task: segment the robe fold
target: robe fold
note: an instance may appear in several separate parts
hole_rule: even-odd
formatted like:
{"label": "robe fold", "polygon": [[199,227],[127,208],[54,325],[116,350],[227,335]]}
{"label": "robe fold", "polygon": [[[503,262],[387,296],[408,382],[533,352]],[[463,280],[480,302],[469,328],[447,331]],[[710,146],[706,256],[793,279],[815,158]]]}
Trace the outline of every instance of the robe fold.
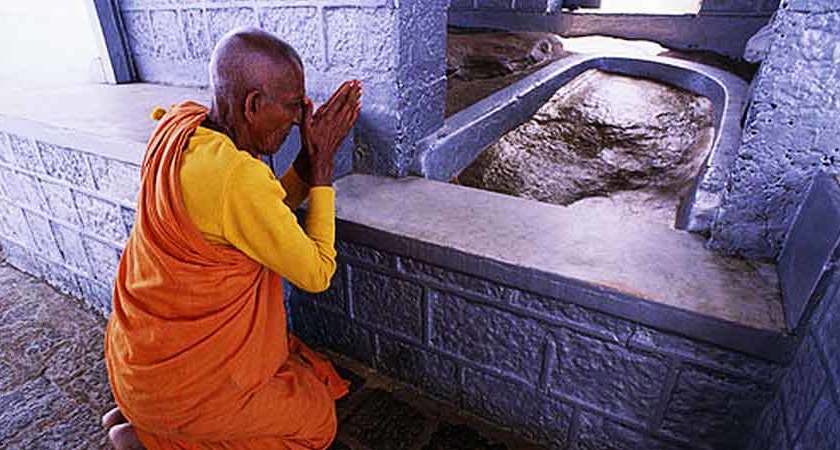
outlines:
{"label": "robe fold", "polygon": [[178,176],[184,151],[190,138],[207,115],[206,107],[186,101],[164,114],[150,139],[141,168],[141,182],[136,221],[121,258],[114,289],[113,310],[107,326],[105,352],[109,376],[115,400],[148,449],[318,449],[328,447],[336,434],[335,400],[346,394],[348,383],[340,378],[328,361],[288,333],[280,276],[234,247],[209,243],[190,219],[185,208]]}

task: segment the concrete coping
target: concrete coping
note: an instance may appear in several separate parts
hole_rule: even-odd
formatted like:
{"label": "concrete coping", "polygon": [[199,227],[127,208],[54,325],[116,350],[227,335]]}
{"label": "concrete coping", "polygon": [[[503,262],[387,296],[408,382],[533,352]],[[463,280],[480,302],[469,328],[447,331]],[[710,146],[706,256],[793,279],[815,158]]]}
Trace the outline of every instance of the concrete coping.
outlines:
{"label": "concrete coping", "polygon": [[781,361],[786,358],[792,342],[786,333],[775,267],[719,255],[705,249],[702,237],[636,218],[557,206],[416,177],[396,179],[354,174],[339,180],[336,185],[339,238],[430,263],[444,268],[567,301],[633,321],[767,359]]}
{"label": "concrete coping", "polygon": [[34,87],[19,87],[4,85],[0,98],[0,131],[33,137],[45,142],[78,150],[137,165],[141,164],[148,139],[156,123],[149,116],[155,106],[166,108],[185,100],[194,100],[206,105],[210,95],[206,90],[144,84],[107,85],[102,84],[80,84],[74,85]]}
{"label": "concrete coping", "polygon": [[[137,165],[141,165],[148,139],[157,123],[149,117],[156,105],[168,109],[173,105],[186,100],[196,101],[207,106],[210,100],[210,93],[207,89],[177,87],[140,83],[119,85],[95,84],[30,88],[10,88],[0,95],[0,130],[26,136],[31,136],[49,143],[78,150]],[[276,172],[281,173],[290,166],[300,148],[299,130],[294,126],[280,151],[271,158],[270,165]],[[351,172],[355,128],[342,143],[336,158],[335,174],[338,178]]]}
{"label": "concrete coping", "polygon": [[731,73],[706,65],[667,57],[651,56],[626,56],[607,54],[585,54],[561,59],[462,110],[448,118],[442,127],[421,140],[412,167],[412,173],[431,179],[447,181],[469,165],[479,154],[509,131],[526,121],[562,86],[588,69],[598,69],[608,72],[657,80],[709,98],[713,104],[716,133],[712,148],[700,173],[691,194],[685,198],[678,214],[678,228],[696,232],[709,232],[716,211],[720,203],[726,175],[741,142],[741,130],[740,121],[748,87],[744,81]]}

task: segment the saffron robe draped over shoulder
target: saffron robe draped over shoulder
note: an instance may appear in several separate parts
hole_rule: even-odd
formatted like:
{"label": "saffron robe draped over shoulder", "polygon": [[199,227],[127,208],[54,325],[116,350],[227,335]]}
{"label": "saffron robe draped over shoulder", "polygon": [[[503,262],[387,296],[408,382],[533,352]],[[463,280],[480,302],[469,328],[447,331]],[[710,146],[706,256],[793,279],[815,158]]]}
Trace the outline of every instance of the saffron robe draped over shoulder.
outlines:
{"label": "saffron robe draped over shoulder", "polygon": [[[141,182],[136,221],[120,262],[114,290],[113,312],[108,323],[105,348],[109,377],[116,402],[148,449],[325,449],[336,435],[335,400],[347,393],[347,382],[341,379],[328,361],[287,333],[281,279],[275,271],[237,247],[210,241],[191,220],[184,203],[179,177],[185,150],[207,113],[206,107],[186,101],[165,114],[151,137],[141,169]],[[320,244],[334,254],[331,228]],[[331,188],[324,188],[329,208],[333,208]]]}

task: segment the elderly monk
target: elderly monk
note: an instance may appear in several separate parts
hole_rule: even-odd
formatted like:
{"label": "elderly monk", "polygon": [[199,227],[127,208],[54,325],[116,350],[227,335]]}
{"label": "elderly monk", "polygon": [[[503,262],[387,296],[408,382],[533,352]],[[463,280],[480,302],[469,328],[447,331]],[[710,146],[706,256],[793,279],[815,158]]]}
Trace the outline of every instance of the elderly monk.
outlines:
{"label": "elderly monk", "polygon": [[[330,446],[336,433],[335,399],[347,393],[347,385],[328,362],[287,332],[281,276],[305,291],[325,291],[335,271],[333,161],[338,146],[358,118],[362,89],[359,81],[346,81],[316,113],[304,90],[304,73],[300,58],[292,48],[274,36],[255,29],[239,29],[226,35],[216,46],[209,65],[213,97],[210,109],[192,102],[181,103],[163,115],[150,140],[143,162],[137,219],[121,259],[114,291],[113,312],[108,323],[105,350],[110,383],[118,407],[102,419],[117,447],[159,449],[322,449]],[[279,181],[258,157],[276,152],[294,124],[300,127],[303,146],[293,166]],[[304,227],[299,226],[293,210],[308,196],[309,202]]]}

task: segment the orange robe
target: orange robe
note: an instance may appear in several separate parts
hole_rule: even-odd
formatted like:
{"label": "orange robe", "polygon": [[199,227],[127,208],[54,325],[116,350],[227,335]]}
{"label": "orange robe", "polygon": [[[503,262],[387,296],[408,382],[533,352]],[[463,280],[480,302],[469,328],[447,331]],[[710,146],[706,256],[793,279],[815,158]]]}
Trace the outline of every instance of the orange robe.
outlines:
{"label": "orange robe", "polygon": [[136,222],[121,259],[114,290],[114,308],[107,327],[105,353],[110,382],[116,402],[148,449],[319,449],[328,447],[336,434],[335,399],[347,394],[347,383],[338,376],[328,361],[287,333],[280,276],[233,246],[211,244],[191,221],[185,209],[179,179],[182,156],[192,134],[207,115],[206,107],[187,101],[165,115],[151,137],[141,169],[141,185]]}

